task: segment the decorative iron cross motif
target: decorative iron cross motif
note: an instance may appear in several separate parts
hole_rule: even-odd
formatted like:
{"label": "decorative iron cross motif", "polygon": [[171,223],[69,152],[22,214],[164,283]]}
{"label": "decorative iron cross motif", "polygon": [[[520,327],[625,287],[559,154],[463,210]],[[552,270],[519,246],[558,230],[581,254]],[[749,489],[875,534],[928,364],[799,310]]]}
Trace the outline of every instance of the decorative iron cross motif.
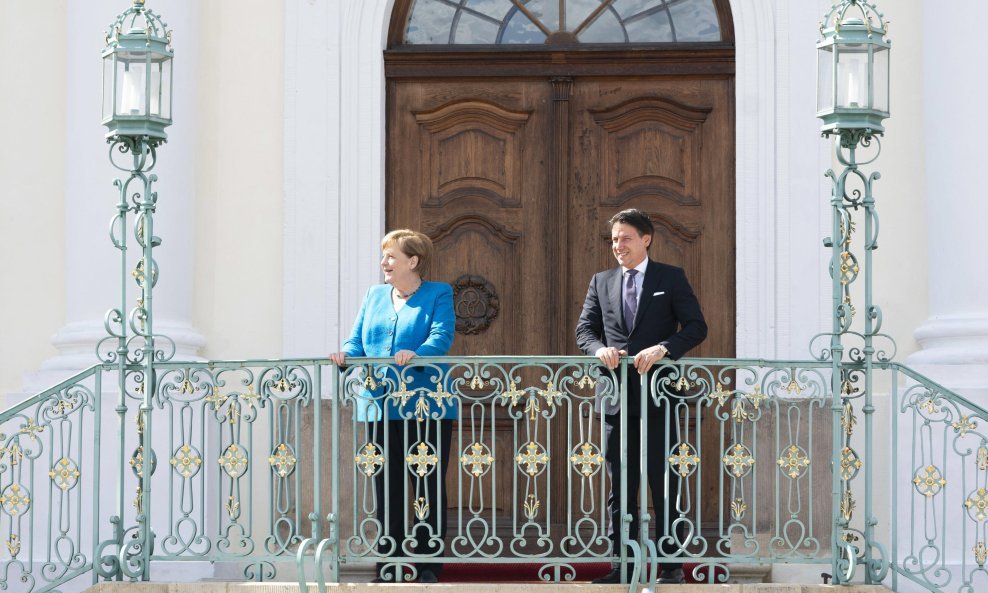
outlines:
{"label": "decorative iron cross motif", "polygon": [[294,456],[290,447],[285,443],[281,443],[276,447],[275,454],[268,458],[269,463],[276,472],[282,478],[287,477],[293,470],[296,464],[297,460]]}
{"label": "decorative iron cross motif", "polygon": [[935,496],[946,485],[946,481],[942,476],[938,468],[932,465],[925,467],[924,473],[918,473],[914,478],[913,482],[919,492],[929,498]]}
{"label": "decorative iron cross motif", "polygon": [[804,469],[810,465],[810,460],[806,457],[798,446],[793,445],[788,448],[786,453],[776,461],[778,466],[792,479],[796,479],[803,473]]}
{"label": "decorative iron cross motif", "polygon": [[974,517],[977,521],[982,522],[988,517],[988,489],[982,487],[973,492],[964,503],[964,506],[974,513]]}
{"label": "decorative iron cross motif", "polygon": [[595,474],[602,463],[604,459],[595,446],[590,443],[584,443],[579,447],[580,453],[572,455],[570,460],[576,470],[583,475],[588,478]]}
{"label": "decorative iron cross motif", "polygon": [[475,477],[479,477],[483,475],[487,472],[489,466],[494,462],[495,458],[490,454],[485,445],[475,442],[469,448],[472,453],[460,457],[460,461],[464,468],[468,466],[473,466],[467,471]]}
{"label": "decorative iron cross motif", "polygon": [[529,442],[523,449],[524,453],[520,452],[514,459],[520,465],[527,465],[527,467],[523,470],[531,476],[534,476],[541,472],[541,465],[547,464],[550,458],[544,451],[540,452],[541,447],[536,442]]}
{"label": "decorative iron cross motif", "polygon": [[681,443],[678,448],[679,450],[678,454],[669,457],[668,460],[672,466],[678,468],[678,472],[682,477],[686,477],[693,472],[693,466],[697,466],[700,462],[700,458],[696,455],[692,453],[692,447],[686,443]]}
{"label": "decorative iron cross motif", "polygon": [[734,450],[723,457],[723,462],[727,468],[731,468],[731,472],[736,477],[741,477],[747,474],[750,468],[755,464],[755,460],[751,455],[750,451],[743,444],[736,444],[728,450]]}
{"label": "decorative iron cross motif", "polygon": [[844,481],[849,480],[856,475],[858,470],[862,469],[863,463],[858,457],[853,449],[845,446],[842,450],[840,465],[841,469],[841,476]]}
{"label": "decorative iron cross motif", "polygon": [[508,391],[504,392],[501,396],[502,403],[506,403],[510,398],[511,405],[512,407],[516,405],[519,398],[524,395],[524,391],[516,389],[516,384],[513,380],[510,384],[510,387]]}
{"label": "decorative iron cross motif", "polygon": [[355,463],[359,466],[364,474],[369,477],[374,475],[385,462],[385,457],[378,453],[377,447],[372,443],[367,443],[355,457]]}
{"label": "decorative iron cross motif", "polygon": [[431,472],[432,468],[438,463],[438,456],[434,454],[430,453],[430,448],[425,442],[420,442],[417,446],[417,453],[408,455],[405,459],[411,470],[411,466],[418,466],[414,471],[418,476],[423,477]]}

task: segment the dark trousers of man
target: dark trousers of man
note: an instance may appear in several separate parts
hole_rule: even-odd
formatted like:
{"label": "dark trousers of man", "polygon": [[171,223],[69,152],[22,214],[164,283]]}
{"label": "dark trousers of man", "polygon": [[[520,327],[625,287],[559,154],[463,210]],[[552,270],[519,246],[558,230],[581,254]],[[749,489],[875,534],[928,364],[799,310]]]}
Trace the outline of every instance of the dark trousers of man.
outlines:
{"label": "dark trousers of man", "polygon": [[[384,469],[375,476],[375,485],[377,505],[376,515],[387,535],[394,539],[394,546],[387,539],[379,543],[379,554],[393,556],[405,556],[405,539],[415,539],[410,551],[417,556],[439,556],[442,551],[437,542],[430,541],[433,535],[443,542],[447,529],[447,494],[445,482],[450,456],[453,420],[422,420],[388,420],[375,426],[374,441],[387,458]],[[417,446],[421,441],[430,445],[430,454],[438,454],[439,461],[429,474],[421,478],[412,472],[418,469],[418,465],[406,463],[406,456],[418,454]],[[420,497],[424,497],[429,507],[425,522],[419,522],[411,503]],[[425,571],[430,571],[438,577],[442,569],[442,563],[416,563],[419,576]],[[394,573],[382,574],[383,564],[379,564],[377,574],[388,582],[399,582]],[[408,513],[412,534],[407,533],[405,523],[406,508]],[[385,431],[389,437],[386,449],[384,437]],[[389,476],[387,485],[384,477],[385,473]],[[407,449],[405,438],[406,430],[408,436]],[[437,485],[437,470],[440,474]],[[442,485],[441,496],[438,487]],[[388,510],[386,518],[385,504]]]}
{"label": "dark trousers of man", "polygon": [[[649,403],[647,407],[648,440],[647,481],[651,490],[653,511],[650,525],[655,531],[657,540],[666,534],[673,535],[672,524],[677,515],[676,505],[679,489],[679,475],[668,468],[668,454],[665,450],[665,411]],[[604,436],[606,449],[605,456],[611,486],[608,501],[608,507],[610,519],[609,534],[614,555],[620,555],[621,550],[619,546],[621,534],[620,498],[622,485],[620,461],[621,452],[620,433],[620,415],[609,415],[605,416]],[[642,452],[640,419],[635,416],[628,416],[627,459],[627,511],[632,515],[629,538],[636,541],[639,536],[639,488],[641,484],[640,465]],[[666,545],[659,547],[660,570],[665,571],[682,567],[680,563],[661,563],[662,557],[673,556],[677,547]],[[680,525],[678,540],[682,541],[683,525]],[[665,477],[669,475],[667,496]]]}

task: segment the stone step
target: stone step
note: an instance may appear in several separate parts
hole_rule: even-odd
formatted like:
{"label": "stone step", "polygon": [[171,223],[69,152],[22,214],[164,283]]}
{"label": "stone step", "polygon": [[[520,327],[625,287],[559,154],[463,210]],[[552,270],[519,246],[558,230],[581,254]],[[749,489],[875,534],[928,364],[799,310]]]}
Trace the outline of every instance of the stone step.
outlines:
{"label": "stone step", "polygon": [[[478,583],[403,584],[341,583],[326,583],[325,593],[414,593],[420,591],[428,591],[434,593],[628,593],[628,585],[595,585],[587,583]],[[299,593],[299,584],[286,582],[268,583],[218,582],[173,583],[139,582],[104,582],[89,588],[86,593]],[[710,584],[666,585],[639,587],[639,593],[888,593],[889,589],[879,585],[857,585],[841,586],[814,584],[769,583],[751,583],[747,584]],[[321,593],[316,583],[309,583],[307,593]]]}

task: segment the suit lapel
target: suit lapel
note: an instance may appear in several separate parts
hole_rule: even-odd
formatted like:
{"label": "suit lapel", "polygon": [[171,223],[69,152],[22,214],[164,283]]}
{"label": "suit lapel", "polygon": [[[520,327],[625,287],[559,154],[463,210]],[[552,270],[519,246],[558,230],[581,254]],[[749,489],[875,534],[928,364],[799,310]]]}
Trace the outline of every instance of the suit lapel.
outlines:
{"label": "suit lapel", "polygon": [[616,267],[612,273],[612,277],[608,283],[610,293],[609,297],[611,302],[612,310],[616,311],[618,316],[618,325],[624,329],[626,335],[631,332],[626,328],[623,317],[622,284],[623,273],[621,267]]}
{"label": "suit lapel", "polygon": [[637,309],[635,321],[635,327],[637,328],[643,317],[645,311],[649,305],[654,293],[659,284],[659,272],[658,268],[653,261],[649,259],[646,269],[643,283]]}

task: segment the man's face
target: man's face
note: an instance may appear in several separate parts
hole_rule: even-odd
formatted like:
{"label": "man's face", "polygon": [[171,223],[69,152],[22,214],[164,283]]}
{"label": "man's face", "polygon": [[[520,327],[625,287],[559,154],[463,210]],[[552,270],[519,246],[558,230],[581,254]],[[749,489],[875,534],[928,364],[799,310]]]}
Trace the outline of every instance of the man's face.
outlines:
{"label": "man's face", "polygon": [[647,256],[647,250],[651,242],[651,235],[641,235],[635,227],[620,222],[614,224],[612,228],[612,252],[620,265],[629,269],[638,266]]}

